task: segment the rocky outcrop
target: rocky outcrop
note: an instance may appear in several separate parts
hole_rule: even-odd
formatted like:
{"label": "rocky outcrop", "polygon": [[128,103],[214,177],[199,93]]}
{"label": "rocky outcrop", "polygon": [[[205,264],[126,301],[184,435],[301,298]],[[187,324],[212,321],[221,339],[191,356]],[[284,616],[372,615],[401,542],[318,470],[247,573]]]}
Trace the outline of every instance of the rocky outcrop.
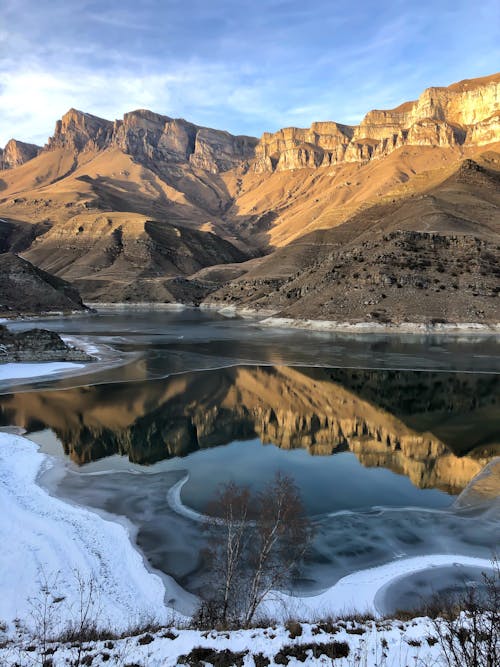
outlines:
{"label": "rocky outcrop", "polygon": [[65,281],[50,274],[34,266],[29,262],[11,253],[2,253],[0,257],[0,312],[6,314],[29,313],[38,313],[54,311],[70,311],[86,309],[77,290]]}
{"label": "rocky outcrop", "polygon": [[500,111],[497,112],[477,123],[469,127],[467,137],[469,143],[480,146],[489,144],[499,140],[500,134]]}
{"label": "rocky outcrop", "polygon": [[227,132],[200,127],[181,119],[175,119],[146,110],[141,109],[125,114],[122,120],[111,122],[71,108],[57,123],[54,135],[49,141],[44,150],[63,148],[80,152],[117,147],[138,161],[159,167],[171,164],[187,164],[214,173],[229,170],[252,158],[257,139],[244,136],[234,136]]}
{"label": "rocky outcrop", "polygon": [[4,149],[0,149],[0,169],[10,169],[21,165],[37,156],[42,149],[38,145],[27,143],[13,139],[11,139],[6,145]]}
{"label": "rocky outcrop", "polygon": [[234,136],[227,132],[198,127],[196,134],[195,144],[193,153],[189,156],[190,164],[195,167],[214,173],[223,172],[239,166],[253,157],[257,139],[246,136]]}
{"label": "rocky outcrop", "polygon": [[44,150],[50,150],[61,148],[81,152],[92,150],[99,150],[108,146],[111,139],[113,127],[113,123],[104,119],[71,108],[61,119],[57,121],[54,134],[49,140]]}
{"label": "rocky outcrop", "polygon": [[384,156],[403,145],[422,146],[453,146],[465,144],[484,144],[500,140],[500,74],[489,77],[459,82],[448,87],[434,87],[426,89],[416,101],[407,102],[392,110],[374,110],[369,112],[358,126],[354,127],[340,125],[335,123],[314,123],[310,129],[287,128],[272,134],[265,132],[256,147],[253,168],[256,172],[277,171],[307,167],[326,166],[344,161],[349,162],[365,161]]}
{"label": "rocky outcrop", "polygon": [[61,361],[91,361],[95,359],[78,348],[67,345],[58,334],[52,331],[37,328],[17,333],[11,332],[4,326],[0,324],[0,363],[15,362],[38,362]]}
{"label": "rocky outcrop", "polygon": [[255,159],[253,166],[256,171],[280,171],[297,168],[308,167],[317,167],[335,163],[343,160],[354,131],[353,127],[332,122],[318,122],[312,124],[309,129],[289,128],[282,129],[275,133],[265,133],[255,148]]}

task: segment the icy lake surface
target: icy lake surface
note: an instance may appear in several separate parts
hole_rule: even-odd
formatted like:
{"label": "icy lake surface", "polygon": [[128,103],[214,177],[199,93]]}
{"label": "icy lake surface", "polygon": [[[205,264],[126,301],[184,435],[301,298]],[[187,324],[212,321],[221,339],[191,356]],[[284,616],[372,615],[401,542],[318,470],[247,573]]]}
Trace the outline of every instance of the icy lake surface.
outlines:
{"label": "icy lake surface", "polygon": [[[265,328],[244,320],[191,310],[112,312],[66,319],[37,320],[35,325],[52,329],[74,341],[77,336],[104,361],[82,374],[32,383],[22,378],[0,385],[0,426],[20,428],[46,452],[65,459],[68,471],[52,492],[71,501],[125,517],[137,527],[137,542],[152,566],[174,577],[185,588],[197,594],[203,587],[204,567],[200,554],[203,544],[199,520],[219,483],[233,480],[260,489],[278,470],[292,476],[299,487],[308,513],[316,524],[316,538],[295,592],[307,595],[319,593],[350,573],[405,558],[442,554],[489,559],[498,545],[500,516],[498,491],[466,507],[456,501],[480,471],[500,454],[500,362],[498,338],[485,336],[354,335]],[[388,611],[407,606],[415,596],[455,589],[462,579],[480,580],[480,570],[441,567],[412,574],[389,585],[378,605]],[[34,321],[14,324],[17,329],[34,326]]]}

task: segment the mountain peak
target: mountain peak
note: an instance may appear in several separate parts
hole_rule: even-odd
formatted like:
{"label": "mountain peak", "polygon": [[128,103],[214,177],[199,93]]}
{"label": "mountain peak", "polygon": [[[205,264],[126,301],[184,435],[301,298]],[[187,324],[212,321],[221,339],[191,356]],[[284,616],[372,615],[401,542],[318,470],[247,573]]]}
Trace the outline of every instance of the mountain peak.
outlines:
{"label": "mountain peak", "polygon": [[3,150],[0,149],[0,169],[4,169],[13,168],[21,165],[35,157],[41,151],[41,147],[36,145],[20,141],[12,138],[7,143]]}
{"label": "mountain peak", "polygon": [[110,138],[113,127],[113,123],[107,120],[85,112],[80,111],[74,108],[70,108],[56,123],[54,134],[49,140],[45,149],[52,150],[58,148],[68,148],[77,151],[81,151],[94,149],[98,150],[104,148]]}

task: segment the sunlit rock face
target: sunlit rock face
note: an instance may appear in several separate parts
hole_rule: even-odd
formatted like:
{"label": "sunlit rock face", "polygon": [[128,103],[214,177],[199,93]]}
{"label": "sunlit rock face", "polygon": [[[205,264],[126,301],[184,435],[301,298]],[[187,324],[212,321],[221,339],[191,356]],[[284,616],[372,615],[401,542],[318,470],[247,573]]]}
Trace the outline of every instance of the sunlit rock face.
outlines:
{"label": "sunlit rock face", "polygon": [[333,122],[318,122],[312,124],[309,129],[285,128],[275,133],[265,133],[255,148],[254,170],[259,172],[268,171],[279,171],[307,167],[313,168],[342,161],[345,156],[346,150],[353,135],[354,128]]}
{"label": "sunlit rock face", "polygon": [[234,136],[227,132],[200,127],[181,119],[173,119],[166,116],[142,109],[126,113],[122,119],[112,122],[71,108],[56,124],[54,135],[49,140],[45,150],[51,150],[62,148],[79,152],[103,150],[109,148],[117,148],[143,162],[154,162],[157,167],[179,164],[187,164],[216,174],[238,166],[253,157],[254,149],[257,139],[244,136]]}
{"label": "sunlit rock face", "polygon": [[0,169],[8,169],[20,166],[26,162],[37,156],[41,149],[42,148],[34,144],[27,143],[13,139],[9,140],[4,149],[0,149]]}
{"label": "sunlit rock face", "polygon": [[426,89],[416,101],[407,102],[392,110],[373,110],[367,113],[359,126],[347,126],[334,123],[314,123],[309,129],[287,128],[274,133],[264,133],[255,150],[254,170],[260,172],[326,166],[342,162],[357,162],[382,157],[402,146],[431,146],[450,147],[466,144],[484,145],[500,139],[499,117],[500,109],[500,74],[480,79],[466,80],[447,87],[434,87]]}
{"label": "sunlit rock face", "polygon": [[54,150],[60,148],[81,152],[102,149],[108,146],[111,139],[113,128],[113,123],[104,119],[71,108],[61,119],[56,122],[54,134],[49,140],[44,150]]}
{"label": "sunlit rock face", "polygon": [[[498,398],[499,386],[490,379],[435,374],[288,368],[284,367],[234,367],[210,371],[184,374],[162,380],[54,391],[16,394],[0,398],[0,423],[17,425],[33,431],[47,426],[56,433],[72,460],[80,464],[118,453],[137,463],[145,464],[240,440],[256,438],[284,449],[305,449],[312,455],[326,456],[349,450],[367,467],[384,467],[406,476],[419,488],[436,488],[458,494],[496,453],[494,446],[472,452],[474,441],[465,450],[454,434],[453,422],[468,414],[471,422],[481,422],[483,410],[491,410]],[[475,435],[484,444],[492,433],[483,434],[479,424]],[[443,419],[447,424],[442,435],[440,429]]]}

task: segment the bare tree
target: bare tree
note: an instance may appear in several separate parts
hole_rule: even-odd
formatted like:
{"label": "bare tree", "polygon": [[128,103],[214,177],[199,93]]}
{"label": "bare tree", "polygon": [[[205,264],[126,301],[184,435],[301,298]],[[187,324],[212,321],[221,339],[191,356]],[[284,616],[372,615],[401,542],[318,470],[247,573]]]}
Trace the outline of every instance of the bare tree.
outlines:
{"label": "bare tree", "polygon": [[204,553],[212,576],[212,594],[203,607],[204,620],[226,624],[235,620],[239,616],[242,584],[244,578],[242,569],[244,559],[248,549],[252,526],[249,515],[251,495],[248,487],[238,487],[233,481],[219,487],[214,498],[208,507],[208,517],[205,525],[208,535],[208,546]]}
{"label": "bare tree", "polygon": [[250,560],[251,579],[244,625],[248,626],[252,621],[259,606],[271,590],[282,588],[288,585],[293,575],[297,570],[312,539],[312,526],[306,516],[298,488],[293,480],[289,477],[278,473],[273,480],[257,497],[258,516],[255,529],[256,537]]}
{"label": "bare tree", "polygon": [[432,622],[440,645],[443,659],[447,667],[497,667],[500,663],[500,566],[496,558],[493,562],[493,572],[489,574],[483,573],[483,592],[472,586],[467,586],[464,593],[454,598],[440,598],[431,603],[438,615]]}
{"label": "bare tree", "polygon": [[212,518],[207,521],[206,527],[209,535],[207,553],[207,559],[210,572],[211,593],[200,608],[199,622],[203,624],[240,624],[247,627],[251,624],[259,607],[272,590],[287,587],[302,561],[313,535],[311,523],[306,517],[300,494],[293,480],[287,476],[279,474],[256,496],[252,496],[247,487],[239,487],[233,482],[221,487],[209,508]]}

